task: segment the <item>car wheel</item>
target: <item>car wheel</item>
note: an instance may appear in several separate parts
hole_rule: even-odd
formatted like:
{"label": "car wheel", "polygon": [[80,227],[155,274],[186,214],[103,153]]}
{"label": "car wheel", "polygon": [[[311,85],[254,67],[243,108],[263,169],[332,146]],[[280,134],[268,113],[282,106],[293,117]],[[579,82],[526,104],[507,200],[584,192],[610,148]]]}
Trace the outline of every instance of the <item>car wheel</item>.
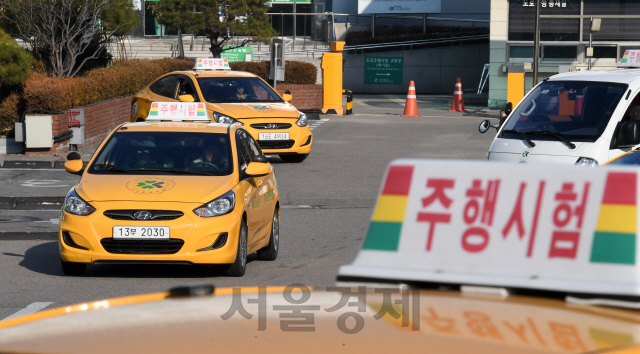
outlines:
{"label": "car wheel", "polygon": [[247,250],[247,238],[248,228],[243,218],[241,224],[239,235],[237,252],[235,262],[229,265],[225,271],[226,276],[238,277],[243,276],[246,270]]}
{"label": "car wheel", "polygon": [[280,158],[284,161],[288,163],[299,163],[303,161],[307,158],[309,154],[297,154],[295,155],[280,155]]}
{"label": "car wheel", "polygon": [[67,262],[63,260],[61,260],[61,264],[62,268],[64,274],[68,276],[78,276],[83,275],[86,269],[87,264],[83,263]]}
{"label": "car wheel", "polygon": [[274,213],[272,223],[271,234],[268,246],[262,249],[257,252],[257,258],[260,260],[271,261],[276,260],[278,254],[279,244],[279,220],[278,209],[276,209]]}

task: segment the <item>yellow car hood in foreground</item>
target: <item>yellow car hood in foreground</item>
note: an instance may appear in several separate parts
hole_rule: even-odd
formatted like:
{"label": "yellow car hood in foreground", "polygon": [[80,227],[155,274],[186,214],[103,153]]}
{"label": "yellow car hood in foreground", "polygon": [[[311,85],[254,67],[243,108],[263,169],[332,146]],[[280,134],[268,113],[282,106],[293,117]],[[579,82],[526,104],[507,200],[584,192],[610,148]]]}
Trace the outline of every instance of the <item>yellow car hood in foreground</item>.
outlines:
{"label": "yellow car hood in foreground", "polygon": [[[292,105],[288,103],[223,103],[219,104],[207,103],[208,108],[219,113],[225,114],[237,119],[264,118],[299,118],[300,114],[298,110]],[[210,115],[213,119],[213,114]]]}
{"label": "yellow car hood in foreground", "polygon": [[76,190],[81,197],[87,201],[136,201],[169,202],[199,202],[206,203],[232,189],[238,181],[233,175],[223,176],[200,176],[178,175],[107,175],[85,174]]}
{"label": "yellow car hood in foreground", "polygon": [[577,353],[600,351],[624,353],[638,352],[637,346],[640,341],[640,315],[637,311],[569,304],[561,300],[522,296],[497,297],[478,295],[467,295],[452,291],[411,290],[395,288],[356,288],[312,289],[297,285],[288,287],[216,289],[213,295],[194,297],[181,297],[163,293],[93,302],[44,311],[32,315],[0,322],[0,352],[87,353],[278,353]]}

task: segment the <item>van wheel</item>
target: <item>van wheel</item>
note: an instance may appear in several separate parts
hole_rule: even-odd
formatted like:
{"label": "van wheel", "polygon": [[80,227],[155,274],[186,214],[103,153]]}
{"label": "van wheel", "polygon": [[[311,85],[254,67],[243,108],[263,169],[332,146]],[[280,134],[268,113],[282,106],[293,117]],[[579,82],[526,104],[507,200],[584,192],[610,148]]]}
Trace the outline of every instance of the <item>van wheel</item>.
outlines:
{"label": "van wheel", "polygon": [[225,275],[233,277],[240,277],[244,275],[246,270],[247,250],[247,240],[248,228],[243,218],[241,224],[239,235],[237,252],[235,261],[231,264],[225,269]]}
{"label": "van wheel", "polygon": [[64,274],[68,276],[79,276],[83,275],[86,269],[87,264],[83,263],[67,262],[61,259],[61,263],[62,269]]}
{"label": "van wheel", "polygon": [[308,156],[308,154],[298,154],[294,155],[279,155],[282,160],[288,163],[299,163],[305,160]]}
{"label": "van wheel", "polygon": [[261,249],[257,252],[257,258],[260,260],[271,261],[276,260],[278,254],[279,244],[279,223],[278,208],[274,212],[272,223],[271,234],[268,247]]}

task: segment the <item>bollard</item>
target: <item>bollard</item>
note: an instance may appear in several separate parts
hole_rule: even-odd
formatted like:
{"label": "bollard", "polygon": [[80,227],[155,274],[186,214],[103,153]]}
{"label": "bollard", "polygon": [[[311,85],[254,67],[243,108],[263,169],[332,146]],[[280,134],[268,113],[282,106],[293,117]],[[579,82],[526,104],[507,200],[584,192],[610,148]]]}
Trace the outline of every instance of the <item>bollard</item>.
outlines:
{"label": "bollard", "polygon": [[347,94],[347,98],[345,115],[351,115],[352,113],[352,109],[353,105],[352,100],[353,102],[353,95],[351,90],[342,90],[344,91],[342,92]]}

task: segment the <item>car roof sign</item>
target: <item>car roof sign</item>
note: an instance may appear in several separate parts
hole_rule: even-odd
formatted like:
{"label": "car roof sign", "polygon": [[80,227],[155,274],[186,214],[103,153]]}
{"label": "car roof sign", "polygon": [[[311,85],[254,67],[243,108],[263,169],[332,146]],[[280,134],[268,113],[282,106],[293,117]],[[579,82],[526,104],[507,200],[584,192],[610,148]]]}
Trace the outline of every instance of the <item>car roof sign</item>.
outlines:
{"label": "car roof sign", "polygon": [[621,62],[618,66],[618,68],[640,68],[640,50],[626,50],[622,58],[621,57]]}
{"label": "car roof sign", "polygon": [[187,103],[185,102],[153,102],[152,104],[146,121],[172,121],[176,122],[183,121],[212,122],[208,114],[205,104],[200,102]]}
{"label": "car roof sign", "polygon": [[570,293],[596,294],[602,297],[629,296],[640,299],[640,250],[638,246],[638,204],[640,188],[640,169],[626,166],[612,166],[597,168],[535,164],[513,164],[472,161],[454,161],[419,159],[394,160],[388,167],[363,245],[353,263],[339,268],[339,279],[362,278],[543,290]]}
{"label": "car roof sign", "polygon": [[223,58],[196,58],[195,63],[194,70],[231,70],[228,60]]}

